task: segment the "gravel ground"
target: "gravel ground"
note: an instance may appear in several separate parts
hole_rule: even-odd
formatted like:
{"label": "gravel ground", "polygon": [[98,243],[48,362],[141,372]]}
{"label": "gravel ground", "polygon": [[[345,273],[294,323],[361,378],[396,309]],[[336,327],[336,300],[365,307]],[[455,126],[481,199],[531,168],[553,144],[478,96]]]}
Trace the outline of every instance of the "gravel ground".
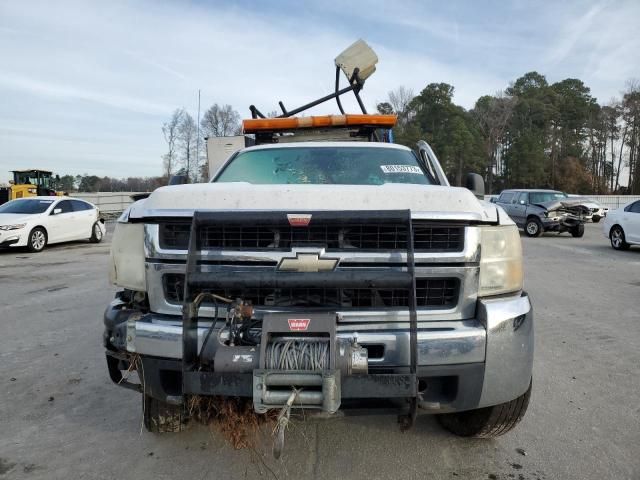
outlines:
{"label": "gravel ground", "polygon": [[588,225],[583,239],[553,235],[535,239],[523,238],[526,261],[526,285],[536,309],[536,351],[533,394],[528,413],[516,430],[494,441],[458,439],[442,430],[433,417],[421,416],[412,432],[400,433],[394,417],[364,417],[295,423],[290,431],[282,460],[272,460],[266,432],[264,444],[252,450],[233,450],[219,435],[197,424],[178,435],[153,435],[141,430],[141,402],[138,394],[112,385],[108,377],[101,344],[102,311],[115,292],[106,279],[109,239],[99,245],[80,243],[51,247],[39,255],[13,250],[0,253],[0,461],[0,479],[104,479],[309,478],[564,479],[640,479],[640,381],[636,371],[640,361],[640,248],[615,253],[601,234],[600,225]]}

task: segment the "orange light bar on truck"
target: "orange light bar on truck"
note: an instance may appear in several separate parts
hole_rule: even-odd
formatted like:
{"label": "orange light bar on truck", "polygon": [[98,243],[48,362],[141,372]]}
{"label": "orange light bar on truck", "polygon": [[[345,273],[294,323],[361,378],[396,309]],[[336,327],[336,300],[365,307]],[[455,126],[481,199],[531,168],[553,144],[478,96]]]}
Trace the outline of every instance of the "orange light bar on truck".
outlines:
{"label": "orange light bar on truck", "polygon": [[396,125],[397,115],[392,115],[345,114],[347,115],[335,115],[300,117],[249,119],[243,120],[243,131],[245,134],[252,133],[282,131],[288,131],[300,129],[319,128],[346,127],[351,127],[366,126],[380,128],[391,128]]}

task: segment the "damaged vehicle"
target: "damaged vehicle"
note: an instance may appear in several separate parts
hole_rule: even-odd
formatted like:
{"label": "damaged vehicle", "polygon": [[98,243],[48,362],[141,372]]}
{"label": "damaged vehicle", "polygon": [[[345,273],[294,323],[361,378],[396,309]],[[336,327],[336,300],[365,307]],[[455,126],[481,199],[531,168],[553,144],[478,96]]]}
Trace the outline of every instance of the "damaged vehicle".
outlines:
{"label": "damaged vehicle", "polygon": [[[526,412],[531,393],[533,353],[533,312],[527,293],[523,291],[523,260],[518,228],[501,207],[483,201],[484,185],[480,175],[469,174],[466,187],[451,187],[431,147],[421,140],[415,150],[391,143],[395,115],[348,114],[295,117],[309,106],[288,111],[281,102],[282,116],[266,119],[254,106],[242,128],[250,145],[232,153],[209,183],[168,186],[133,204],[118,220],[113,237],[110,279],[120,290],[104,313],[104,343],[109,374],[114,383],[141,393],[144,425],[151,432],[175,432],[184,429],[188,414],[187,403],[192,396],[245,398],[257,412],[279,411],[273,452],[279,457],[290,412],[328,416],[369,413],[396,413],[403,428],[410,428],[418,414],[436,414],[445,428],[460,436],[495,437],[515,428]],[[349,70],[350,90],[357,95],[363,84],[357,70]],[[336,92],[326,97],[338,100],[341,92],[336,81]]]}
{"label": "damaged vehicle", "polygon": [[573,199],[563,192],[551,190],[518,189],[502,191],[495,203],[501,206],[519,227],[523,229],[526,235],[530,237],[538,237],[545,232],[555,232],[559,233],[568,232],[574,237],[582,237],[584,233],[584,224],[591,215],[591,209],[585,205],[581,199]]}
{"label": "damaged vehicle", "polygon": [[592,199],[582,197],[578,195],[569,195],[570,200],[579,200],[581,205],[589,209],[589,213],[585,217],[587,221],[591,221],[594,223],[599,223],[602,219],[606,217],[609,210],[609,208],[602,205],[598,202]]}

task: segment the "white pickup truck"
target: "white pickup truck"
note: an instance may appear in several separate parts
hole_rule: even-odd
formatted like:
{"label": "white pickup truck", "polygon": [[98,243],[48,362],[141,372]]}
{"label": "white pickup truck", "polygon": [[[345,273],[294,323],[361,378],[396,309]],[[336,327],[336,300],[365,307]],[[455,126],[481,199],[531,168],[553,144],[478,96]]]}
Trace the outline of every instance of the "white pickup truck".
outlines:
{"label": "white pickup truck", "polygon": [[[117,222],[112,245],[111,281],[122,289],[104,312],[104,343],[110,376],[115,383],[143,393],[144,426],[153,432],[180,431],[187,420],[185,403],[190,395],[244,397],[260,412],[291,406],[331,415],[396,410],[407,427],[419,413],[437,414],[443,426],[457,435],[483,437],[499,436],[513,428],[525,414],[531,393],[533,349],[533,315],[529,298],[523,290],[523,260],[518,229],[501,207],[476,198],[485,192],[477,176],[471,178],[475,190],[450,186],[433,152],[423,141],[415,151],[403,146],[377,141],[370,135],[362,141],[297,141],[282,135],[279,143],[264,143],[235,151],[209,183],[163,187],[130,207]],[[358,128],[378,128],[380,124],[364,115],[351,119]],[[258,123],[272,134],[280,118]],[[317,125],[349,123],[349,117],[319,121]],[[137,369],[140,382],[133,382],[123,374]]]}

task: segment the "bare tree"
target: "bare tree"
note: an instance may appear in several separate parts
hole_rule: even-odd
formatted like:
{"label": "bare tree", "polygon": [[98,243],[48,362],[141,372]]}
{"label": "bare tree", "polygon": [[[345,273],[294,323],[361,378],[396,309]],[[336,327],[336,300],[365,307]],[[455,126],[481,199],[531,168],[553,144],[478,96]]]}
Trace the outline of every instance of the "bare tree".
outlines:
{"label": "bare tree", "polygon": [[[620,165],[616,170],[616,164],[615,160],[616,156],[616,145],[620,139],[621,129],[619,123],[621,115],[621,111],[618,99],[612,98],[608,104],[602,108],[605,113],[606,130],[605,145],[608,140],[610,147],[610,175],[608,180],[609,190],[612,193],[617,186],[615,185],[619,177],[619,171]],[[606,152],[606,145],[605,147],[605,154]]]}
{"label": "bare tree", "polygon": [[634,194],[640,193],[640,80],[633,79],[627,82],[627,88],[624,94],[622,102],[623,110],[623,118],[625,122],[626,144],[628,151],[628,185],[629,193]]}
{"label": "bare tree", "polygon": [[223,105],[221,106],[216,103],[209,108],[204,114],[200,123],[202,133],[204,137],[213,137],[235,135],[239,133],[241,128],[240,123],[240,115],[229,105]]}
{"label": "bare tree", "polygon": [[[620,176],[624,166],[623,163],[623,156],[628,134],[628,124],[624,121],[619,128],[619,147],[617,164],[615,168],[615,183],[611,190],[615,193],[619,192],[620,186]],[[616,100],[612,102],[616,109],[618,117],[624,119],[624,109],[623,104],[619,101]],[[612,149],[612,162],[614,161],[613,156],[613,146]]]}
{"label": "bare tree", "polygon": [[500,173],[497,168],[497,162],[500,155],[508,123],[511,118],[513,111],[517,101],[515,97],[506,96],[503,92],[497,92],[495,96],[485,96],[480,98],[471,112],[477,123],[483,136],[486,156],[488,160],[487,171],[487,180],[489,193],[492,193],[494,173]]}
{"label": "bare tree", "polygon": [[188,178],[192,181],[196,181],[198,177],[198,165],[199,161],[196,154],[197,134],[197,125],[190,113],[184,112],[177,129],[178,135],[178,146],[180,153],[180,160]]}
{"label": "bare tree", "polygon": [[415,96],[414,91],[404,86],[400,86],[395,90],[388,92],[388,102],[391,106],[393,110],[398,116],[398,123],[403,127],[407,122],[410,115],[410,105]]}
{"label": "bare tree", "polygon": [[177,166],[178,161],[177,154],[179,130],[180,125],[185,112],[183,109],[176,109],[173,113],[169,121],[163,124],[162,129],[163,135],[168,146],[168,151],[163,157],[164,173],[167,179],[173,174]]}

